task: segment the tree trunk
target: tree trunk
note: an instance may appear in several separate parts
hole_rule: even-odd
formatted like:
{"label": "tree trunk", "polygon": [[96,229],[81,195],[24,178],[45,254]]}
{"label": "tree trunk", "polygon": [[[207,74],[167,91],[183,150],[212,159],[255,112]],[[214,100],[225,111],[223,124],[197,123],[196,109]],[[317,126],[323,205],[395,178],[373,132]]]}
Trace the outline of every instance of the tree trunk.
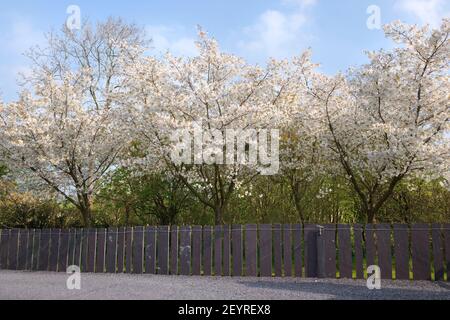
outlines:
{"label": "tree trunk", "polygon": [[85,193],[80,198],[79,196],[80,203],[80,207],[79,209],[82,215],[83,221],[85,227],[88,228],[92,227],[93,223],[92,219],[91,200],[89,195]]}
{"label": "tree trunk", "polygon": [[224,208],[222,206],[218,205],[219,206],[216,206],[214,210],[215,216],[215,225],[221,225],[223,222],[223,218]]}

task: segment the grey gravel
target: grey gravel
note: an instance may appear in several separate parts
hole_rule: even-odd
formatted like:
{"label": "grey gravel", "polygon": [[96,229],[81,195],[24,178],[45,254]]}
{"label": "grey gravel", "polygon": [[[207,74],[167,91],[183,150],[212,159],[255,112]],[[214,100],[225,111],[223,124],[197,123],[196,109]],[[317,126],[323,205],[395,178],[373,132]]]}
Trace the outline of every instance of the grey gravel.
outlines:
{"label": "grey gravel", "polygon": [[131,299],[150,300],[282,300],[357,299],[385,299],[394,300],[403,299],[450,300],[450,283],[440,282],[382,281],[382,290],[371,290],[367,289],[365,280],[339,280],[280,278],[238,278],[198,277],[110,274],[82,274],[82,290],[68,290],[66,286],[67,275],[63,273],[0,271],[0,299],[5,300],[105,300],[127,300]]}

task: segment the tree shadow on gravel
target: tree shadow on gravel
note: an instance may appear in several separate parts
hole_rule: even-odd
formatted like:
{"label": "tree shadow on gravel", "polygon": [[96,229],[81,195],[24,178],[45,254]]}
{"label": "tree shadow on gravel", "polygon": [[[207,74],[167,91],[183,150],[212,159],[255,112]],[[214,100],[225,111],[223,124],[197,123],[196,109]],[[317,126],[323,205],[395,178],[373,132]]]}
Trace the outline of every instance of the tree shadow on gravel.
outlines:
{"label": "tree shadow on gravel", "polygon": [[364,300],[362,299],[374,300],[450,300],[450,287],[443,283],[438,283],[438,286],[449,291],[446,292],[441,291],[439,292],[433,291],[428,288],[420,288],[420,284],[411,283],[411,287],[400,288],[402,287],[395,288],[389,287],[383,288],[383,281],[381,285],[381,290],[369,290],[363,283],[354,285],[346,284],[319,282],[310,282],[292,283],[282,282],[260,281],[256,282],[244,281],[240,281],[239,283],[248,287],[254,288],[296,291],[299,293],[329,295],[334,296],[333,299],[342,300]]}

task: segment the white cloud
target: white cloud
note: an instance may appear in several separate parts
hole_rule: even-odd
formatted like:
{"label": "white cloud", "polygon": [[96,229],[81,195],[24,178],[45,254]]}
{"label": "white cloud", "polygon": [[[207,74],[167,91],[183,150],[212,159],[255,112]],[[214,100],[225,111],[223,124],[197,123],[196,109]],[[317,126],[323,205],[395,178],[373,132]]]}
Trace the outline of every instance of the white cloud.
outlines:
{"label": "white cloud", "polygon": [[427,23],[434,27],[436,27],[440,25],[442,18],[450,14],[448,7],[448,2],[445,0],[397,0],[396,4],[396,8],[415,17],[423,24]]}
{"label": "white cloud", "polygon": [[161,25],[157,26],[147,26],[146,31],[148,35],[152,40],[152,46],[155,51],[159,54],[163,54],[168,51],[175,55],[180,56],[194,56],[199,53],[195,44],[196,39],[185,35],[185,30],[180,27],[172,27]]}
{"label": "white cloud", "polygon": [[244,35],[247,39],[239,41],[238,45],[241,50],[245,51],[246,55],[253,56],[258,56],[282,58],[298,54],[303,49],[306,38],[305,33],[303,29],[310,20],[309,13],[309,8],[316,4],[317,0],[282,0],[282,4],[289,7],[287,12],[276,10],[268,10],[261,14],[255,24],[243,29]]}

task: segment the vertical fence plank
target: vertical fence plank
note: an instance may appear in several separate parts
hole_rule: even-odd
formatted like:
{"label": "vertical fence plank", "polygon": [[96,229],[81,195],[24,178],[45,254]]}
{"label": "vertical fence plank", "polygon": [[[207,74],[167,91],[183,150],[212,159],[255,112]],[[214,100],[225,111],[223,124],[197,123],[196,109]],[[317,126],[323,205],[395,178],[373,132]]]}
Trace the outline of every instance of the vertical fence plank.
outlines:
{"label": "vertical fence plank", "polygon": [[132,254],[133,234],[133,228],[131,227],[127,227],[125,233],[125,272],[128,273],[132,273]]}
{"label": "vertical fence plank", "polygon": [[351,279],[352,277],[352,251],[350,225],[338,224],[338,245],[339,249],[338,253],[339,257],[339,268],[340,278],[344,278]]}
{"label": "vertical fence plank", "polygon": [[89,233],[89,229],[82,229],[81,232],[81,266],[82,272],[88,272],[88,244],[89,240],[88,237]]}
{"label": "vertical fence plank", "polygon": [[26,266],[26,270],[30,270],[29,271],[33,270],[33,253],[34,237],[35,231],[34,229],[30,229],[28,233],[27,249]]}
{"label": "vertical fence plank", "polygon": [[178,242],[179,244],[178,233],[178,228],[177,226],[173,226],[171,227],[170,238],[170,274],[173,275],[178,275],[179,257],[179,249]]}
{"label": "vertical fence plank", "polygon": [[376,264],[376,248],[374,234],[374,225],[372,224],[367,224],[365,230],[365,235],[366,255],[366,259],[367,267]]}
{"label": "vertical fence plank", "polygon": [[122,227],[121,226],[118,230],[117,241],[117,272],[120,273],[124,273],[125,249],[126,228]]}
{"label": "vertical fence plank", "polygon": [[317,270],[318,266],[317,257],[317,238],[319,230],[316,225],[310,224],[306,224],[304,231],[305,255],[305,276],[309,278],[314,278],[318,276]]}
{"label": "vertical fence plank", "polygon": [[158,274],[168,275],[169,273],[169,227],[167,226],[162,226],[158,228]]}
{"label": "vertical fence plank", "polygon": [[9,240],[8,257],[8,269],[11,270],[17,270],[17,261],[18,255],[17,255],[19,235],[19,230],[17,229],[12,229],[10,232]]}
{"label": "vertical fence plank", "polygon": [[185,226],[180,228],[180,267],[181,275],[190,275],[191,269],[191,228],[187,226]]}
{"label": "vertical fence plank", "polygon": [[223,228],[223,276],[230,276],[230,267],[231,253],[231,249],[230,226],[226,224]]}
{"label": "vertical fence plank", "polygon": [[90,228],[91,229],[87,229],[88,235],[87,234],[88,239],[87,258],[87,273],[91,273],[95,272],[95,267],[96,247],[96,229]]}
{"label": "vertical fence plank", "polygon": [[439,224],[432,224],[432,236],[433,250],[434,272],[435,276],[434,281],[440,281],[444,280],[444,260],[443,251],[441,227],[443,227]]}
{"label": "vertical fence plank", "polygon": [[266,224],[265,225],[261,225],[259,230],[260,232],[259,240],[260,256],[260,273],[261,277],[272,277],[272,225]]}
{"label": "vertical fence plank", "polygon": [[281,277],[282,275],[282,238],[281,225],[276,223],[273,227],[273,246],[274,262],[274,266],[275,276],[277,277]]}
{"label": "vertical fence plank", "polygon": [[50,240],[50,229],[45,229],[41,231],[40,243],[39,248],[39,263],[38,270],[41,271],[47,271],[48,269],[49,258]]}
{"label": "vertical fence plank", "polygon": [[245,236],[245,258],[246,272],[246,276],[250,276],[255,277],[258,275],[257,266],[257,225],[253,224],[248,224],[250,225],[246,225]]}
{"label": "vertical fence plank", "polygon": [[293,247],[294,261],[294,265],[295,277],[301,277],[304,275],[302,273],[303,267],[302,242],[303,235],[302,234],[302,226],[299,224],[295,224],[292,226],[293,238]]}
{"label": "vertical fence plank", "polygon": [[443,227],[444,239],[445,259],[447,279],[448,282],[450,282],[450,224],[445,224]]}
{"label": "vertical fence plank", "polygon": [[409,239],[408,230],[408,226],[404,224],[394,224],[394,247],[395,263],[396,279],[401,280],[408,280],[410,277],[409,267],[410,257]]}
{"label": "vertical fence plank", "polygon": [[95,272],[98,273],[104,273],[105,271],[105,261],[106,239],[106,228],[96,229],[97,233],[96,255],[96,265]]}
{"label": "vertical fence plank", "polygon": [[292,228],[290,224],[285,224],[283,227],[283,256],[284,270],[284,274],[287,278],[288,277],[292,276],[292,234],[291,230]]}
{"label": "vertical fence plank", "polygon": [[65,229],[62,229],[60,233],[60,244],[58,254],[58,271],[61,272],[67,272],[68,260],[69,238],[70,240],[69,234],[69,230]]}
{"label": "vertical fence plank", "polygon": [[8,265],[8,256],[9,240],[10,230],[4,229],[2,231],[1,229],[0,240],[0,269],[4,269],[3,270],[7,269]]}
{"label": "vertical fence plank", "polygon": [[354,245],[355,259],[355,263],[356,279],[363,279],[364,277],[364,273],[363,252],[363,230],[362,225],[358,224],[354,224],[356,225],[353,225]]}
{"label": "vertical fence plank", "polygon": [[28,239],[28,233],[29,233],[27,229],[22,229],[20,230],[19,231],[19,236],[18,257],[18,262],[17,269],[20,270],[26,270],[27,260]]}
{"label": "vertical fence plank", "polygon": [[430,243],[429,234],[429,224],[413,224],[411,230],[411,248],[413,264],[413,276],[414,280],[427,280],[431,279],[430,268],[430,256],[429,247]]}
{"label": "vertical fence plank", "polygon": [[67,262],[68,266],[74,265],[75,244],[76,242],[75,233],[75,229],[69,229],[68,232],[69,232],[68,237],[69,237],[68,248],[68,258]]}
{"label": "vertical fence plank", "polygon": [[192,229],[192,274],[196,276],[202,275],[201,274],[201,250],[202,244],[201,246],[202,236],[202,227],[200,226],[193,226]]}
{"label": "vertical fence plank", "polygon": [[212,273],[212,227],[210,226],[205,226],[203,229],[203,272],[205,276],[210,276]]}
{"label": "vertical fence plank", "polygon": [[214,272],[215,276],[222,276],[222,248],[223,236],[222,232],[223,232],[222,226],[215,226],[214,231]]}
{"label": "vertical fence plank", "polygon": [[109,227],[107,231],[106,248],[106,272],[111,273],[116,273],[116,266],[117,244],[117,234],[118,228],[113,227]]}
{"label": "vertical fence plank", "polygon": [[136,274],[142,274],[143,272],[143,256],[144,246],[143,242],[144,238],[144,228],[142,227],[135,227],[133,233],[133,273]]}
{"label": "vertical fence plank", "polygon": [[58,229],[51,229],[50,242],[50,246],[49,267],[49,271],[55,272],[57,271],[58,259],[59,242],[60,238],[60,230]]}
{"label": "vertical fence plank", "polygon": [[335,279],[336,277],[336,226],[332,224],[328,224],[324,226],[323,233],[323,248],[325,265],[324,266],[324,274],[326,278],[330,278]]}
{"label": "vertical fence plank", "polygon": [[40,254],[41,234],[41,230],[36,229],[34,232],[33,251],[32,264],[32,268],[31,270],[35,271],[39,270],[39,258]]}
{"label": "vertical fence plank", "polygon": [[381,278],[384,279],[392,280],[393,276],[392,271],[392,256],[391,233],[391,224],[380,224],[376,226],[377,247],[378,255],[378,265],[381,270]]}
{"label": "vertical fence plank", "polygon": [[146,228],[145,235],[145,270],[146,274],[156,274],[156,236],[157,232],[156,231],[156,227],[152,226],[150,226]]}
{"label": "vertical fence plank", "polygon": [[74,238],[75,236],[75,244],[74,255],[73,264],[81,268],[81,260],[82,240],[82,229],[77,229],[76,228]]}
{"label": "vertical fence plank", "polygon": [[242,275],[243,250],[242,235],[242,226],[240,225],[233,225],[232,228],[232,249],[233,267],[233,271],[232,275],[236,277],[241,277]]}

